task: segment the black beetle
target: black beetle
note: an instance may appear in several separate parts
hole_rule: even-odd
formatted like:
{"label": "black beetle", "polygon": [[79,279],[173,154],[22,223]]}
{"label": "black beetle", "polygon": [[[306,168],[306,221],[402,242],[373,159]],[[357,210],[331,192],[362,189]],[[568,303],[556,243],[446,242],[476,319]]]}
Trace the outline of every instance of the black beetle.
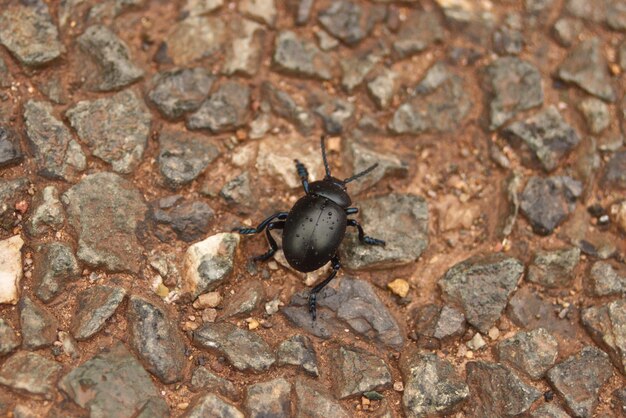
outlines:
{"label": "black beetle", "polygon": [[269,251],[253,259],[257,261],[265,261],[274,255],[278,247],[270,231],[276,229],[283,229],[282,241],[284,255],[291,267],[300,272],[311,272],[325,265],[328,261],[332,261],[332,270],[329,276],[311,290],[309,297],[309,311],[315,321],[316,315],[316,296],[336,275],[341,266],[337,251],[345,235],[346,226],[357,227],[360,242],[369,245],[385,245],[384,241],[366,236],[361,226],[356,220],[347,218],[347,216],[358,213],[358,208],[350,207],[351,199],[346,190],[346,184],[369,173],[376,168],[376,164],[342,181],[331,176],[325,150],[325,139],[322,135],[321,142],[322,156],[326,174],[323,180],[313,182],[309,185],[307,168],[295,159],[296,168],[306,194],[297,201],[290,212],[279,212],[267,218],[255,228],[244,227],[233,229],[241,234],[256,234],[265,230],[270,247]]}

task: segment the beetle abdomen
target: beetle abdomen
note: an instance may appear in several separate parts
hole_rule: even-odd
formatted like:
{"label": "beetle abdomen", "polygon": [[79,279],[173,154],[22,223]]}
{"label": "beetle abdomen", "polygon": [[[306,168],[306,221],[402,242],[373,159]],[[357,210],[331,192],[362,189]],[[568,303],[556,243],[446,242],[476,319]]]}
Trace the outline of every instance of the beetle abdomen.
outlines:
{"label": "beetle abdomen", "polygon": [[323,197],[314,195],[306,195],[297,201],[288,215],[283,232],[283,252],[290,265],[295,269],[302,272],[308,272],[316,270],[328,262],[335,254],[344,237],[347,224],[346,214],[342,208],[333,202]]}

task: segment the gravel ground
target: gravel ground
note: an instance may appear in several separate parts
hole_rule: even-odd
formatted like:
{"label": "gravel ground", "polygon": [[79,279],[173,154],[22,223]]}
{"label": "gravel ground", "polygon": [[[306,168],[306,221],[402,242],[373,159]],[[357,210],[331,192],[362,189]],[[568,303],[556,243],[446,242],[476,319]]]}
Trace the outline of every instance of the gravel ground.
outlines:
{"label": "gravel ground", "polygon": [[[625,134],[626,2],[622,0],[404,0],[237,0],[0,0],[0,415],[11,417],[429,417],[626,417],[626,161]],[[366,234],[387,241],[386,247],[363,246],[350,227],[339,252],[344,268],[318,298],[318,319],[313,323],[307,309],[308,290],[331,269],[304,274],[291,269],[280,251],[265,264],[250,260],[268,249],[265,237],[232,234],[233,227],[255,225],[273,212],[287,211],[303,193],[292,160],[305,162],[313,180],[324,176],[318,138],[325,133],[333,175],[344,179],[378,161],[378,169],[348,186]]]}

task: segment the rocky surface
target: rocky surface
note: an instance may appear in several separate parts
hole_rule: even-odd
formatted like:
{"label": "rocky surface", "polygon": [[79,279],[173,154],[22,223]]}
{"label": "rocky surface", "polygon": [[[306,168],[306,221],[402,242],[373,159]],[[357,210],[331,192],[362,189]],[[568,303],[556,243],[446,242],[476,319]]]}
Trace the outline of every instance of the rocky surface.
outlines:
{"label": "rocky surface", "polygon": [[226,418],[244,418],[244,414],[233,404],[210,392],[209,394],[203,395],[197,398],[193,403],[185,412],[184,416],[190,418],[198,418],[212,416],[218,416]]}
{"label": "rocky surface", "polygon": [[7,127],[0,126],[0,168],[11,166],[20,163],[23,159],[23,153],[20,146],[19,139],[14,131]]}
{"label": "rocky surface", "polygon": [[246,396],[245,407],[250,417],[260,418],[263,417],[286,417],[290,416],[290,400],[291,386],[289,382],[283,378],[280,378],[269,381],[263,382],[248,386]]}
{"label": "rocky surface", "polygon": [[187,126],[191,129],[207,129],[215,133],[231,131],[241,127],[247,122],[248,114],[248,108],[250,104],[250,91],[247,85],[241,83],[229,81],[221,85],[214,93],[209,96],[195,112],[190,114],[187,118]]}
{"label": "rocky surface", "polygon": [[34,353],[26,352],[21,351],[13,355],[6,360],[0,368],[0,384],[8,387],[17,392],[25,393],[34,396],[40,396],[50,400],[54,399],[55,393],[55,386],[62,367],[59,363]]}
{"label": "rocky surface", "polygon": [[540,235],[549,235],[561,224],[565,221],[575,205],[576,200],[580,196],[582,189],[581,183],[569,177],[531,177],[526,184],[521,194],[520,206],[521,212],[528,220],[532,227],[534,232]]}
{"label": "rocky surface", "polygon": [[159,110],[166,117],[172,119],[176,119],[181,117],[188,112],[196,110],[202,103],[208,95],[215,79],[205,70],[198,68],[184,68],[159,73],[153,77],[151,82],[153,87],[148,94],[149,99]]}
{"label": "rocky surface", "polygon": [[37,247],[34,259],[34,265],[33,278],[35,282],[35,294],[41,300],[47,303],[64,291],[67,283],[76,279],[80,273],[79,267],[74,255],[72,248],[67,244],[59,242],[51,242]]}
{"label": "rocky surface", "polygon": [[626,374],[626,299],[620,299],[612,302],[607,305],[602,305],[588,308],[583,310],[581,318],[582,322],[589,333],[597,344],[607,351],[616,367]]}
{"label": "rocky surface", "polygon": [[277,365],[292,365],[300,367],[313,376],[318,376],[319,374],[317,355],[316,354],[312,342],[307,336],[301,335],[296,335],[282,342],[277,349]]}
{"label": "rocky surface", "polygon": [[541,251],[536,253],[528,268],[526,279],[532,282],[537,283],[549,288],[569,287],[574,279],[573,271],[577,266],[580,260],[580,249],[575,247],[551,251]]}
{"label": "rocky surface", "polygon": [[209,230],[209,224],[214,216],[214,212],[204,201],[184,201],[180,195],[173,195],[161,199],[153,203],[153,208],[152,212],[156,225],[155,234],[160,240],[165,242],[170,241],[176,237],[186,242],[192,242],[206,235]]}
{"label": "rocky surface", "polygon": [[36,236],[40,236],[50,231],[57,231],[61,229],[65,222],[66,216],[59,197],[58,189],[54,186],[47,186],[36,196],[33,202],[33,210],[30,218],[30,222],[27,225],[27,229],[30,234]]}
{"label": "rocky surface", "polygon": [[383,389],[391,385],[391,376],[388,367],[382,359],[376,356],[353,347],[346,347],[342,346],[333,350],[330,354],[331,361],[336,374],[336,382],[333,388],[336,397],[341,399],[371,391]]}
{"label": "rocky surface", "polygon": [[27,296],[23,296],[19,303],[20,317],[20,323],[22,335],[22,344],[24,348],[32,350],[52,345],[57,340],[57,332],[59,325],[57,318],[45,308],[33,301]]}
{"label": "rocky surface", "polygon": [[555,364],[558,353],[558,345],[557,341],[549,332],[542,328],[538,328],[527,333],[521,332],[508,339],[502,341],[497,345],[498,360],[502,363],[526,374],[535,380],[542,378],[547,371]]}
{"label": "rocky surface", "polygon": [[592,291],[595,296],[603,296],[618,295],[626,292],[626,272],[615,269],[609,262],[597,261],[591,268],[589,276],[589,280],[591,284]]}
{"label": "rocky surface", "polygon": [[71,328],[72,335],[78,340],[84,340],[90,338],[105,326],[106,320],[112,316],[126,295],[126,291],[121,288],[101,285],[88,288],[79,293],[77,297],[77,307],[72,319]]}
{"label": "rocky surface", "polygon": [[16,333],[9,323],[4,319],[0,319],[0,356],[4,356],[10,353],[20,345],[21,339]]}

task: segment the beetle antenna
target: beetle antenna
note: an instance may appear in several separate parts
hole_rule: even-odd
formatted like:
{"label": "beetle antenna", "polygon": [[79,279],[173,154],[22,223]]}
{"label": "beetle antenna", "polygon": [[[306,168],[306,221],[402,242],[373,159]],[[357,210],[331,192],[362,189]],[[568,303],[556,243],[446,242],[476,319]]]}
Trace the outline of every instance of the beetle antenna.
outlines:
{"label": "beetle antenna", "polygon": [[323,160],[326,174],[327,179],[328,178],[332,177],[331,176],[329,165],[327,160],[325,144],[326,136],[322,134],[321,139],[321,147]]}
{"label": "beetle antenna", "polygon": [[369,173],[373,170],[378,166],[378,163],[375,163],[375,164],[364,170],[344,180],[343,183],[346,184],[363,176],[364,176]]}

